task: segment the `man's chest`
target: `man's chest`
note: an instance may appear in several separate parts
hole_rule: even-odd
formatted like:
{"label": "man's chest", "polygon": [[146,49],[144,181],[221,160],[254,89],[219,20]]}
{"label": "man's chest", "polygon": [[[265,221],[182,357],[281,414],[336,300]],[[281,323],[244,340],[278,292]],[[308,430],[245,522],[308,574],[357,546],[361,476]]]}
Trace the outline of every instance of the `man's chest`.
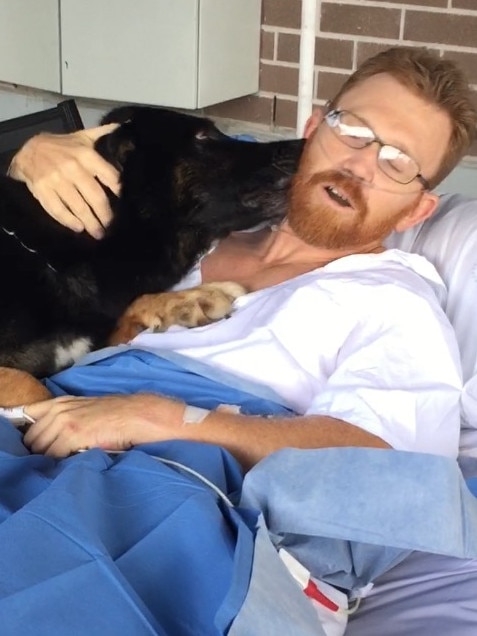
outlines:
{"label": "man's chest", "polygon": [[278,284],[314,269],[314,265],[309,263],[267,262],[254,246],[245,241],[228,241],[222,243],[212,252],[202,259],[201,266],[201,278],[203,283],[216,282],[230,280],[240,283],[250,291],[256,291]]}

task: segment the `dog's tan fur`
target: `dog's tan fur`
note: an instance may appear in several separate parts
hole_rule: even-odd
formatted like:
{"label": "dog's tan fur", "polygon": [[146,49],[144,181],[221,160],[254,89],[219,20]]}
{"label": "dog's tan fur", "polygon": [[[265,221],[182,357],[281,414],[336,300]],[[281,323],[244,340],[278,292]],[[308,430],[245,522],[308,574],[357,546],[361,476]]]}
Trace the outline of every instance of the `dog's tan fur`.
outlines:
{"label": "dog's tan fur", "polygon": [[50,393],[42,383],[27,372],[12,368],[0,367],[0,404],[5,407],[11,407],[45,400],[51,397]]}

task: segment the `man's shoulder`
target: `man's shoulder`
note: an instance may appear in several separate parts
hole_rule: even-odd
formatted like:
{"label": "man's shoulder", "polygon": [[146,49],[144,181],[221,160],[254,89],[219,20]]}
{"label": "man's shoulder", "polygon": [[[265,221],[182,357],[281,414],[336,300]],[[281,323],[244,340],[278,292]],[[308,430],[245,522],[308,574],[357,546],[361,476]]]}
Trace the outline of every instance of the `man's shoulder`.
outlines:
{"label": "man's shoulder", "polygon": [[440,303],[444,302],[446,293],[444,282],[433,265],[422,256],[397,249],[387,249],[380,253],[374,254],[354,254],[335,260],[322,269],[325,275],[338,279],[346,280],[353,285],[374,288],[382,288],[390,285],[397,293],[400,289],[419,294],[431,290],[433,298],[437,298]]}

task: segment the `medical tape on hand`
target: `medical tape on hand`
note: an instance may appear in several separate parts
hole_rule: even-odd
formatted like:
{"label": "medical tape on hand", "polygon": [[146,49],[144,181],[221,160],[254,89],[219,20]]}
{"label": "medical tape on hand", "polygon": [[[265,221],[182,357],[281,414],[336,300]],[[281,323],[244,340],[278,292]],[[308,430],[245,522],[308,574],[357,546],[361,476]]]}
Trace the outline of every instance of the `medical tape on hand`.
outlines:
{"label": "medical tape on hand", "polygon": [[22,426],[27,423],[31,424],[35,422],[34,418],[25,413],[25,406],[15,406],[17,407],[4,408],[0,406],[0,416],[4,417],[10,421],[14,426]]}
{"label": "medical tape on hand", "polygon": [[184,411],[182,423],[185,425],[194,424],[198,424],[202,422],[207,416],[210,412],[210,410],[190,405],[186,405]]}

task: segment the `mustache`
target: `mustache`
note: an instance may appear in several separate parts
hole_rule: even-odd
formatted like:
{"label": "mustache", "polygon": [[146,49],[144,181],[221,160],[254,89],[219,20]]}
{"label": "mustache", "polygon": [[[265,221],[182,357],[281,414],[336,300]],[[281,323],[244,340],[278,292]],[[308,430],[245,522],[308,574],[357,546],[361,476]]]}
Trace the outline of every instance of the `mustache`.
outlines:
{"label": "mustache", "polygon": [[367,205],[364,193],[363,184],[361,180],[350,173],[340,170],[329,170],[318,172],[312,175],[305,181],[297,180],[295,187],[299,188],[301,187],[310,192],[317,186],[328,186],[337,189],[349,202],[354,209],[358,212],[360,216],[364,216],[367,212]]}

